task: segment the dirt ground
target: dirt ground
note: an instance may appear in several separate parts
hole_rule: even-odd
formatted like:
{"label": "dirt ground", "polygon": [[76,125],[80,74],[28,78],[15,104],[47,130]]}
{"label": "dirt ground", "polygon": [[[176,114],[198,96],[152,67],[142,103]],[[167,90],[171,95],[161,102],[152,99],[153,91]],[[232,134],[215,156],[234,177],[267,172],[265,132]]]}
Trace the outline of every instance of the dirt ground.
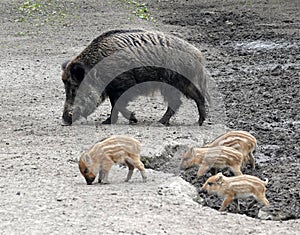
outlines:
{"label": "dirt ground", "polygon": [[[299,211],[300,191],[298,182],[300,163],[299,147],[300,59],[300,14],[298,1],[152,1],[147,5],[156,21],[144,21],[131,14],[135,7],[120,1],[48,1],[44,8],[19,7],[26,1],[2,0],[0,11],[0,46],[1,50],[0,91],[1,108],[0,117],[0,228],[1,234],[83,234],[88,233],[113,234],[296,234],[300,229]],[[110,107],[107,101],[86,121],[78,122],[69,127],[60,126],[64,99],[64,88],[60,78],[60,65],[66,60],[77,54],[94,38],[110,28],[141,28],[160,30],[180,35],[201,49],[207,60],[207,67],[215,81],[216,86],[213,92],[214,100],[208,119],[202,127],[197,126],[197,115],[194,103],[186,100],[169,127],[162,127],[156,123],[163,113],[165,108],[161,97],[144,97],[132,103],[130,109],[134,109],[140,122],[132,127],[121,117],[117,125],[105,126],[100,124],[108,115]],[[249,131],[258,138],[258,148],[256,152],[257,168],[253,171],[247,168],[246,173],[269,179],[267,195],[271,205],[268,210],[257,204],[247,209],[252,200],[242,201],[240,216],[232,205],[227,212],[219,213],[220,199],[197,194],[197,189],[203,183],[194,181],[195,169],[185,172],[179,172],[178,165],[182,151],[188,146],[201,145],[229,129],[241,129]],[[126,134],[137,137],[143,144],[142,154],[148,166],[148,183],[142,183],[139,172],[135,172],[131,183],[123,183],[127,170],[116,165],[110,174],[111,184],[87,186],[78,169],[77,160],[80,153],[98,140],[113,134]],[[140,108],[145,101],[148,106]],[[184,180],[195,184],[195,188]]]}

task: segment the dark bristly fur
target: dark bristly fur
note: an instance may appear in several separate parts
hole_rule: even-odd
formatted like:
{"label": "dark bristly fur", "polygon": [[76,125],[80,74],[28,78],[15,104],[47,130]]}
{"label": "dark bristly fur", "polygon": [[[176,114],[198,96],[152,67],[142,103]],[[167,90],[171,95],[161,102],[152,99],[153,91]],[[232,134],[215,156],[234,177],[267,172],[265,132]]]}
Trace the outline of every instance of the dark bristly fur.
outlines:
{"label": "dark bristly fur", "polygon": [[[204,66],[204,60],[200,51],[189,43],[176,37],[159,32],[154,32],[135,29],[137,30],[115,30],[104,33],[92,41],[90,45],[83,50],[76,58],[62,65],[63,70],[62,79],[65,85],[66,98],[63,115],[63,125],[70,125],[81,116],[88,117],[95,109],[105,98],[109,98],[111,103],[112,108],[110,117],[102,123],[106,124],[115,123],[119,112],[132,123],[138,122],[133,113],[126,109],[126,105],[137,96],[146,94],[155,90],[159,90],[168,104],[167,111],[160,120],[161,124],[168,125],[169,120],[175,113],[181,104],[180,95],[183,94],[188,98],[192,99],[196,102],[199,114],[199,124],[201,126],[206,117],[205,106],[205,100],[209,100],[207,88],[207,82],[208,78]],[[122,65],[124,71],[119,73],[110,80],[107,78],[107,74],[117,71]],[[101,63],[110,58],[109,71],[104,72]],[[83,87],[83,80],[87,85],[83,92],[78,88]],[[123,53],[120,57],[116,56],[119,52]],[[136,62],[130,64],[131,60]]]}

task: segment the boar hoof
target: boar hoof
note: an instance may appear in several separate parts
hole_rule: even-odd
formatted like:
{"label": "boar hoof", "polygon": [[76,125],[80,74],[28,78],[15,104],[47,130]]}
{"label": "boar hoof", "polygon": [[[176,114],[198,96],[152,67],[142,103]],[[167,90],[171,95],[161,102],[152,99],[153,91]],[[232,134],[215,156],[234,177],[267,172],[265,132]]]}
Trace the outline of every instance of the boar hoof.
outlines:
{"label": "boar hoof", "polygon": [[72,124],[72,122],[67,122],[69,121],[62,120],[61,126],[71,126]]}
{"label": "boar hoof", "polygon": [[162,119],[160,119],[159,122],[160,123],[164,125],[165,126],[170,126],[170,124],[168,120],[167,121]]}
{"label": "boar hoof", "polygon": [[109,181],[102,181],[101,184],[109,184]]}
{"label": "boar hoof", "polygon": [[129,124],[136,124],[138,121],[134,115],[133,112],[130,116],[129,120]]}
{"label": "boar hoof", "polygon": [[104,121],[101,123],[106,125],[108,124],[111,124],[111,118],[110,117],[108,118]]}
{"label": "boar hoof", "polygon": [[203,126],[202,125],[205,119],[203,118],[199,118],[198,122],[199,126]]}
{"label": "boar hoof", "polygon": [[130,125],[134,125],[137,124],[137,121],[134,121],[130,120],[129,123]]}

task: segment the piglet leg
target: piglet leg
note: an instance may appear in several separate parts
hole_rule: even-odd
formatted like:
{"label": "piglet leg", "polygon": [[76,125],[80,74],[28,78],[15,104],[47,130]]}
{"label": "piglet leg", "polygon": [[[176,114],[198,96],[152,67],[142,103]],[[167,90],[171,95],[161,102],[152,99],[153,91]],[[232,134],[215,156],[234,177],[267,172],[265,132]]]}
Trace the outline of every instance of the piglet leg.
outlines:
{"label": "piglet leg", "polygon": [[219,211],[224,211],[225,209],[234,198],[234,196],[232,195],[228,195],[223,202],[221,207]]}

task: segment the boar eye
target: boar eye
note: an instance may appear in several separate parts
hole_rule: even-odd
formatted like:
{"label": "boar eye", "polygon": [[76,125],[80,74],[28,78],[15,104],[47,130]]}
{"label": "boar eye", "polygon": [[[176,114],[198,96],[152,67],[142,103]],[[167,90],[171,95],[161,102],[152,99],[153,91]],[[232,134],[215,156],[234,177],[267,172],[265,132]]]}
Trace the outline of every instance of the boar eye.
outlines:
{"label": "boar eye", "polygon": [[208,185],[211,186],[215,183],[212,182],[208,182]]}
{"label": "boar eye", "polygon": [[84,170],[84,174],[87,174],[88,173],[88,169],[86,167]]}

